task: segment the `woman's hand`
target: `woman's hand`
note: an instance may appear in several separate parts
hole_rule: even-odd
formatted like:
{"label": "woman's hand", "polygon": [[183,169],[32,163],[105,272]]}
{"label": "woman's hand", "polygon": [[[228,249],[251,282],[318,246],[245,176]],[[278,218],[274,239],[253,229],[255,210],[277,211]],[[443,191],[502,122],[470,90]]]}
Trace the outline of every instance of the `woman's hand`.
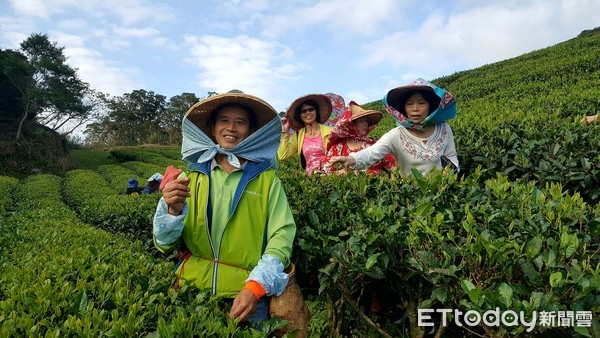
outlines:
{"label": "woman's hand", "polygon": [[290,127],[288,118],[287,117],[283,117],[281,118],[282,128],[282,132],[285,133],[289,132]]}
{"label": "woman's hand", "polygon": [[243,288],[238,294],[234,300],[229,316],[232,318],[238,318],[242,321],[246,321],[255,311],[258,300],[252,291],[245,288]]}
{"label": "woman's hand", "polygon": [[356,165],[356,161],[353,157],[349,156],[334,156],[330,159],[328,164],[334,167],[339,170],[343,169],[347,166],[352,166]]}
{"label": "woman's hand", "polygon": [[186,198],[190,197],[190,190],[188,186],[190,182],[190,178],[187,177],[183,178],[179,178],[167,183],[162,191],[163,197],[168,207],[169,214],[176,216],[180,215],[183,209]]}

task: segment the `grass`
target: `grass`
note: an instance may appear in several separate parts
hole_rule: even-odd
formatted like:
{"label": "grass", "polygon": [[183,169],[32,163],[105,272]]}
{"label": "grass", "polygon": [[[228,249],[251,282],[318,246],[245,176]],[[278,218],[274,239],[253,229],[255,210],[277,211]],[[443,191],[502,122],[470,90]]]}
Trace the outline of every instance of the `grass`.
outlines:
{"label": "grass", "polygon": [[80,150],[73,150],[69,153],[72,160],[75,168],[79,169],[83,169],[96,170],[99,166],[103,165],[114,164],[118,164],[117,160],[111,155],[109,151],[105,150],[78,149]]}

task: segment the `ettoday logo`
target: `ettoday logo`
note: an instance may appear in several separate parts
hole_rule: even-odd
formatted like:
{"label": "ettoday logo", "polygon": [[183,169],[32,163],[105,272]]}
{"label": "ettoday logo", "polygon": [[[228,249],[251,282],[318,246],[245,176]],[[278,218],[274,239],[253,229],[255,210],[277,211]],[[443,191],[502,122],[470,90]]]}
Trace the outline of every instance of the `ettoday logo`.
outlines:
{"label": "ettoday logo", "polygon": [[497,306],[494,310],[489,310],[482,313],[474,310],[470,310],[465,312],[455,309],[418,309],[418,326],[434,326],[432,315],[435,313],[440,313],[442,326],[448,326],[448,314],[453,314],[455,324],[460,327],[464,325],[473,327],[481,324],[492,327],[498,327],[501,325],[508,327],[514,327],[521,326],[525,327],[527,332],[531,332],[537,325],[544,326],[575,326],[590,327],[592,319],[592,311],[533,311],[530,316],[526,316],[522,311],[517,312],[512,310],[501,311]]}

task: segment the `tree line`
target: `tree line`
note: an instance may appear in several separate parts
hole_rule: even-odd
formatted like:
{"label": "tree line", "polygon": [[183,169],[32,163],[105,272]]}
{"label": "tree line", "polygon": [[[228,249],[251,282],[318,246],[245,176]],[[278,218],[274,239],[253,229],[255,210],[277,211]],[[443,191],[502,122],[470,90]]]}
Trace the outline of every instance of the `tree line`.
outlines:
{"label": "tree line", "polygon": [[190,107],[200,99],[194,94],[185,92],[167,99],[164,95],[141,89],[113,97],[108,94],[95,90],[87,83],[80,79],[76,69],[68,64],[63,47],[58,46],[56,42],[51,42],[46,34],[34,33],[25,39],[17,50],[0,48],[0,124],[4,125],[3,130],[8,132],[18,142],[26,137],[23,131],[24,125],[28,123],[37,123],[65,136],[70,135],[78,128],[85,125],[85,144],[95,146],[135,145],[145,143],[156,143],[169,144],[181,142],[181,118]]}

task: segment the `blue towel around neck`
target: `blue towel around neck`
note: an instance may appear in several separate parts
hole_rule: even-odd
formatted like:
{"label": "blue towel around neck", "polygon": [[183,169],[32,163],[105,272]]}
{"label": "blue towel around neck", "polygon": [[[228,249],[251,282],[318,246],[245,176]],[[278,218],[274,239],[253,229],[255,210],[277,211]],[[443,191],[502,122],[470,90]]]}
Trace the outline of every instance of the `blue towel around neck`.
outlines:
{"label": "blue towel around neck", "polygon": [[274,117],[272,120],[243,140],[233,148],[225,149],[219,145],[214,143],[210,136],[206,134],[192,122],[185,117],[182,122],[182,136],[183,134],[181,154],[184,160],[191,163],[200,163],[212,160],[218,153],[227,155],[227,161],[237,169],[241,168],[239,158],[243,158],[250,161],[259,162],[269,162],[272,168],[277,168],[277,163],[276,156],[280,141],[282,131],[281,122],[278,117]]}

